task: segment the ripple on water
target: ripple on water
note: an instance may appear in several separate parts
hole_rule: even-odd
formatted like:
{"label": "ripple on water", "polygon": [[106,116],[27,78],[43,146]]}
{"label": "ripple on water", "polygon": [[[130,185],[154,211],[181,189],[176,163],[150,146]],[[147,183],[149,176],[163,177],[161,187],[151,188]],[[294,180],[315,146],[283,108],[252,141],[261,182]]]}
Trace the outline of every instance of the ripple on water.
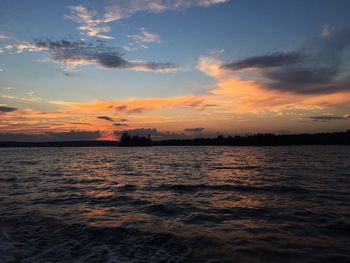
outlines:
{"label": "ripple on water", "polygon": [[304,147],[182,147],[120,148],[0,149],[0,262],[208,262],[350,262],[348,246],[350,242],[350,165],[349,161],[350,147],[320,146]]}

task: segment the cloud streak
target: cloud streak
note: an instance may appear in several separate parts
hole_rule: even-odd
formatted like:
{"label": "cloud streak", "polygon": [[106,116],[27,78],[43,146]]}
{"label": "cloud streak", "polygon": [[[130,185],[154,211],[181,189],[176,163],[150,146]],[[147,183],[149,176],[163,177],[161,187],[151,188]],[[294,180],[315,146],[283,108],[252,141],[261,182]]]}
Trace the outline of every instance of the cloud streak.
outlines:
{"label": "cloud streak", "polygon": [[113,123],[113,126],[120,127],[127,127],[128,125],[129,124],[121,123]]}
{"label": "cloud streak", "polygon": [[113,122],[114,121],[113,118],[106,116],[99,116],[96,118],[103,120]]}
{"label": "cloud streak", "polygon": [[19,110],[16,108],[4,106],[0,106],[0,114],[3,113],[13,112]]}
{"label": "cloud streak", "polygon": [[[105,101],[97,101],[89,103],[84,103],[61,101],[50,101],[51,105],[52,104],[68,107],[75,112],[86,112],[99,113],[103,112],[127,115],[135,115],[144,113],[148,111],[152,111],[167,108],[175,108],[194,109],[201,110],[206,109],[208,104],[205,97],[189,96],[178,96],[180,97],[158,98],[138,98],[125,100]],[[106,117],[111,118],[107,114],[101,117]],[[120,122],[128,121],[126,119],[122,119]]]}
{"label": "cloud streak", "polygon": [[301,55],[297,53],[292,52],[286,53],[281,52],[277,53],[268,55],[251,57],[230,63],[227,64],[223,66],[224,68],[229,69],[234,71],[237,70],[243,70],[252,68],[266,68],[279,67],[287,65],[293,63],[295,63],[301,60]]}
{"label": "cloud streak", "polygon": [[318,116],[313,116],[306,117],[304,118],[309,119],[313,121],[320,122],[334,121],[345,120],[350,120],[350,114],[345,114],[347,115],[339,116],[330,116],[326,115]]}
{"label": "cloud streak", "polygon": [[[38,102],[42,100],[40,97],[35,96],[34,92],[27,92],[23,94],[25,95],[24,96],[20,96],[6,95],[2,95],[2,98],[14,100],[18,100],[30,102]],[[12,89],[8,89],[6,90],[10,90]]]}
{"label": "cloud streak", "polygon": [[200,127],[198,128],[187,128],[183,130],[186,132],[188,132],[197,134],[201,134],[204,130],[205,129]]}

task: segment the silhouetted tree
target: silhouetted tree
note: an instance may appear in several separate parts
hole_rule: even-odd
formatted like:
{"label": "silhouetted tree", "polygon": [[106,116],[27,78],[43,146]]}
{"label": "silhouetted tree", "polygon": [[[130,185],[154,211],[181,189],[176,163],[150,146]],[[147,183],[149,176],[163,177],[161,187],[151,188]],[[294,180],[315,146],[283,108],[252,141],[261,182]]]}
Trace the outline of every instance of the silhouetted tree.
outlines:
{"label": "silhouetted tree", "polygon": [[152,142],[151,137],[149,134],[147,137],[141,137],[137,135],[132,137],[126,132],[124,132],[121,137],[120,140],[119,146],[152,146]]}

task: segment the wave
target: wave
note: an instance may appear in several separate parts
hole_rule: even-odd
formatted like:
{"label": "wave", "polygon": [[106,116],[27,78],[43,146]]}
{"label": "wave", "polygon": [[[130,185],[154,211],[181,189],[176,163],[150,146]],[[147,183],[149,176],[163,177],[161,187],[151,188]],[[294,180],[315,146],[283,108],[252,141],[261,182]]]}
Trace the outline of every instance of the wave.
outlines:
{"label": "wave", "polygon": [[310,190],[301,187],[293,186],[276,185],[274,186],[259,186],[243,185],[217,184],[208,185],[210,184],[162,184],[157,190],[164,191],[186,192],[209,191],[226,191],[249,192],[256,192],[254,193],[260,192],[277,193],[281,194],[285,193],[304,194],[310,193]]}
{"label": "wave", "polygon": [[0,224],[1,228],[0,237],[0,262],[99,262],[165,262],[169,261],[176,262],[188,262],[194,260],[190,241],[180,238],[172,234],[166,233],[155,233],[147,232],[132,228],[114,227],[116,228],[104,227],[94,227],[81,224],[67,224],[51,217],[40,216],[35,214],[13,217],[0,217]]}

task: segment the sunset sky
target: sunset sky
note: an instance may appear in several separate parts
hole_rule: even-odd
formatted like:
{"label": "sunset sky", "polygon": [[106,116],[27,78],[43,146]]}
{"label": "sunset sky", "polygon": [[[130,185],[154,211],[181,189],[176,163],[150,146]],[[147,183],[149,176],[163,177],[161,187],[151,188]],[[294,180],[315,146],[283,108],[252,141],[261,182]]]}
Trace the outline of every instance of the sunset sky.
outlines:
{"label": "sunset sky", "polygon": [[287,133],[344,131],[350,128],[350,0],[344,0],[163,0],[93,0],[89,1],[67,0],[56,1],[40,0],[0,0],[0,140],[59,140],[82,139],[116,139],[124,129],[141,135],[149,133],[156,139],[215,136],[219,133],[228,134],[241,134],[261,132]]}

